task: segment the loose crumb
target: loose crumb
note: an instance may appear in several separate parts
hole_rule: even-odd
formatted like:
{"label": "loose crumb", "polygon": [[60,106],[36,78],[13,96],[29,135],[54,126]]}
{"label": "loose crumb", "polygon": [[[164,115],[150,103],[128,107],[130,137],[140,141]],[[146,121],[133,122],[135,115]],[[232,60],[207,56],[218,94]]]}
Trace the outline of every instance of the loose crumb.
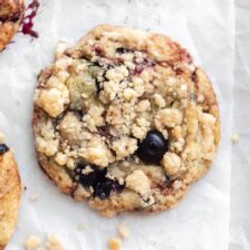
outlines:
{"label": "loose crumb", "polygon": [[36,194],[32,194],[31,196],[30,194],[29,200],[33,202],[36,202],[38,199],[38,195]]}
{"label": "loose crumb", "polygon": [[240,138],[239,136],[240,135],[236,133],[234,134],[233,134],[231,138],[233,143],[238,143]]}
{"label": "loose crumb", "polygon": [[113,238],[110,238],[108,242],[109,248],[109,250],[119,250],[121,246],[121,241],[120,239],[116,237],[111,237]]}
{"label": "loose crumb", "polygon": [[32,235],[25,241],[24,246],[24,248],[27,250],[38,250],[40,248],[41,244],[41,240],[38,236]]}
{"label": "loose crumb", "polygon": [[47,238],[46,246],[48,250],[61,250],[63,249],[63,245],[61,240],[58,236],[54,235],[48,235]]}
{"label": "loose crumb", "polygon": [[77,227],[78,232],[79,231],[83,231],[84,229],[84,225],[82,224],[78,224]]}
{"label": "loose crumb", "polygon": [[5,138],[4,134],[0,132],[0,143],[4,143],[5,142]]}
{"label": "loose crumb", "polygon": [[61,40],[57,43],[55,51],[55,56],[54,54],[55,59],[57,59],[61,57],[65,51],[67,47],[67,41],[64,39],[59,39]]}
{"label": "loose crumb", "polygon": [[128,238],[130,234],[130,231],[128,227],[123,223],[121,223],[118,227],[118,232],[120,236],[124,239]]}

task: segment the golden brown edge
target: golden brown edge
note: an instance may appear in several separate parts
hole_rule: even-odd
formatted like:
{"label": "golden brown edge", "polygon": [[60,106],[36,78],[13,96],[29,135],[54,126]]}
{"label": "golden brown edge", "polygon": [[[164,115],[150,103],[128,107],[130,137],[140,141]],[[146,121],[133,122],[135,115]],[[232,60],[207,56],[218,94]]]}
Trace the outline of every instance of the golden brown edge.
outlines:
{"label": "golden brown edge", "polygon": [[8,243],[10,239],[14,232],[17,221],[19,204],[20,204],[21,190],[21,182],[16,162],[12,153],[12,152],[8,151],[0,157],[0,167],[1,179],[0,184],[2,192],[0,194],[0,209],[2,216],[0,222],[0,250],[4,249],[4,248]]}

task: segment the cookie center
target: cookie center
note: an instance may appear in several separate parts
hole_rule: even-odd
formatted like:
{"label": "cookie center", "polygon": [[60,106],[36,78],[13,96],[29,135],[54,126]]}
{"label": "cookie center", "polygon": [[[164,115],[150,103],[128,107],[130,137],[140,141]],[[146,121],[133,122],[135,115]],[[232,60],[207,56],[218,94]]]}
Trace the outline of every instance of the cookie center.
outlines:
{"label": "cookie center", "polygon": [[[67,70],[48,77],[46,88],[41,91],[36,103],[40,107],[53,118],[53,123],[46,126],[55,126],[55,134],[59,136],[60,140],[54,141],[56,151],[54,159],[57,164],[64,166],[71,171],[74,181],[90,189],[94,196],[104,199],[114,192],[118,192],[126,188],[133,190],[144,197],[149,190],[149,185],[167,185],[170,173],[166,170],[174,160],[179,164],[180,158],[177,153],[168,154],[168,152],[177,151],[175,145],[182,133],[181,126],[183,119],[183,109],[187,95],[187,88],[183,79],[176,78],[176,72],[169,66],[157,64],[144,52],[129,48],[120,47],[113,49],[112,57],[104,49],[96,45],[92,57],[85,55],[79,58],[62,57],[56,64],[67,64]],[[139,184],[144,178],[146,183],[150,183],[149,178],[156,173],[160,176],[156,183],[147,184],[142,189]],[[59,100],[54,102],[54,95],[57,95]],[[179,149],[183,146],[179,142]]]}

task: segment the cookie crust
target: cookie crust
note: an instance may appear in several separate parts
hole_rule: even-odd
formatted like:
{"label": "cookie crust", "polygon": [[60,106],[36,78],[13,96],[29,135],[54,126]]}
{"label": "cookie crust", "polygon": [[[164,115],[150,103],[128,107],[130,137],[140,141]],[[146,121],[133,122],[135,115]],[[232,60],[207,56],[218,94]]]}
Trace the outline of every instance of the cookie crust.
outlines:
{"label": "cookie crust", "polygon": [[[218,144],[220,136],[219,110],[215,94],[209,79],[201,68],[194,65],[190,54],[178,44],[166,36],[162,35],[106,25],[102,25],[93,29],[86,35],[72,48],[64,52],[53,64],[49,66],[39,75],[35,98],[35,104],[33,118],[33,125],[36,142],[38,162],[48,175],[64,193],[68,194],[77,200],[87,199],[91,207],[100,211],[103,215],[110,216],[121,212],[140,210],[151,212],[160,212],[177,204],[187,191],[190,184],[206,173],[213,160]],[[83,158],[86,165],[97,165],[102,169],[108,169],[107,175],[114,181],[126,187],[120,192],[114,192],[103,200],[93,195],[93,191],[80,184],[73,176],[79,158]],[[134,138],[139,142],[145,138],[147,131],[156,129],[160,131],[169,142],[169,149],[164,156],[160,164],[146,164],[135,156],[138,145],[134,142]],[[79,86],[73,86],[78,81],[77,77],[86,65],[92,67],[105,68],[105,78],[101,84],[93,87],[96,94],[90,98],[93,93],[87,88],[81,90]],[[89,141],[97,141],[98,151],[97,156],[92,148],[97,149],[91,143],[86,146],[75,146],[84,141],[86,136],[92,136]],[[107,150],[104,144],[98,142],[99,138],[104,137],[106,145],[109,135],[113,136]],[[124,89],[119,89],[115,92],[114,82],[126,83]],[[78,121],[76,111],[85,113],[79,120],[86,124],[82,126]],[[79,109],[79,99],[87,98],[87,102],[82,102]],[[105,125],[111,126],[112,132],[107,133]],[[73,147],[77,150],[66,151],[67,146]],[[86,132],[81,139],[77,138],[82,132]],[[96,106],[95,99],[100,98]],[[97,107],[92,112],[90,107]],[[80,90],[82,97],[77,96]],[[90,166],[90,172],[95,170]],[[128,108],[127,112],[120,112]],[[144,91],[139,87],[143,85]],[[98,138],[92,135],[98,134]],[[121,139],[114,142],[117,138]],[[120,145],[124,146],[121,150]]]}
{"label": "cookie crust", "polygon": [[0,154],[0,250],[3,250],[8,243],[15,229],[18,213],[18,209],[20,200],[21,190],[21,185],[20,178],[18,172],[16,163],[13,155],[11,151],[8,151],[3,154]]}
{"label": "cookie crust", "polygon": [[18,29],[21,22],[23,18],[25,9],[24,2],[24,0],[0,0],[0,51],[4,49],[6,45],[10,42],[12,38]]}

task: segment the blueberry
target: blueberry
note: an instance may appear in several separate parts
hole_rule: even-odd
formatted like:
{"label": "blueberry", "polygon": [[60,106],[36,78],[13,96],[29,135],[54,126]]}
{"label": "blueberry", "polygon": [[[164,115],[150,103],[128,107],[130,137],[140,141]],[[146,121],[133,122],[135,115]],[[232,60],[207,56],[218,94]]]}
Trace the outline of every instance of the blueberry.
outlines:
{"label": "blueberry", "polygon": [[81,120],[82,119],[84,115],[84,111],[82,110],[75,110],[74,112],[77,117]]}
{"label": "blueberry", "polygon": [[8,150],[9,152],[9,150],[8,146],[4,144],[0,144],[0,155],[1,155],[7,152]]}
{"label": "blueberry", "polygon": [[84,186],[94,186],[96,183],[104,178],[107,172],[106,169],[102,170],[100,170],[96,167],[95,166],[91,166],[93,170],[93,171],[87,174],[82,173],[83,170],[85,169],[86,165],[79,163],[76,168],[75,171],[75,179],[76,179]]}
{"label": "blueberry", "polygon": [[96,185],[94,187],[94,196],[96,196],[100,198],[100,199],[104,199],[108,197],[110,195],[111,191],[116,192],[121,190],[122,189],[122,185],[121,187],[118,182],[107,177],[106,177],[101,181],[96,183]]}
{"label": "blueberry", "polygon": [[146,137],[139,145],[137,152],[138,157],[143,161],[147,163],[158,163],[162,158],[168,149],[168,142],[159,131],[149,131],[146,136]]}
{"label": "blueberry", "polygon": [[110,137],[110,129],[109,125],[104,125],[97,127],[98,134],[107,138],[108,140]]}
{"label": "blueberry", "polygon": [[84,164],[80,163],[81,164],[78,164],[75,170],[75,180],[79,182],[84,186],[87,187],[92,186],[94,190],[94,196],[101,198],[99,199],[104,199],[108,197],[112,191],[115,192],[122,190],[123,186],[122,186],[115,180],[109,179],[111,178],[106,177],[107,171],[107,169],[99,169],[95,166],[91,166],[93,170],[93,171],[87,174],[82,173],[82,170],[84,170],[86,166]]}
{"label": "blueberry", "polygon": [[121,47],[120,47],[116,49],[116,53],[122,54],[127,53],[130,51],[129,49]]}

